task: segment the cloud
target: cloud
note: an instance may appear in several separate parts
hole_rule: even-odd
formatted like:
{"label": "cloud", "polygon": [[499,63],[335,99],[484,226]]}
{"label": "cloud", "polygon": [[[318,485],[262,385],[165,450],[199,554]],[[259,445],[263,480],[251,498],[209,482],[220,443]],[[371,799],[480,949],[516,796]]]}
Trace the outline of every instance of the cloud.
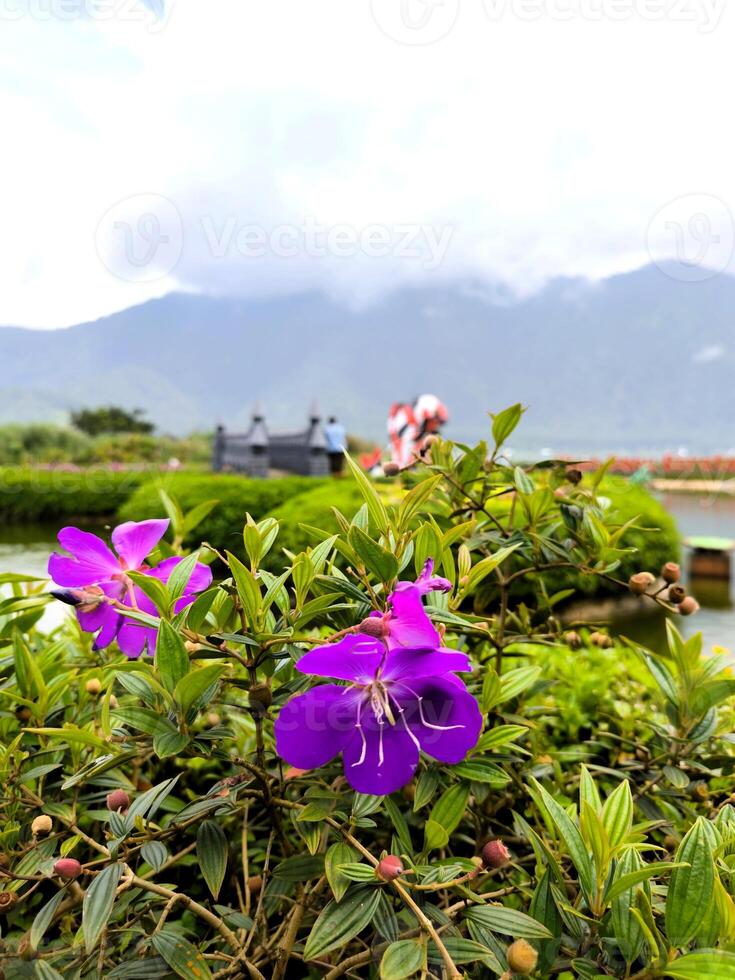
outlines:
{"label": "cloud", "polygon": [[[529,293],[554,276],[601,276],[674,257],[714,271],[732,266],[734,185],[727,117],[732,80],[733,11],[688,0],[689,20],[674,17],[674,4],[664,4],[666,19],[646,17],[662,5],[631,0],[627,20],[592,14],[607,9],[603,0],[571,3],[578,15],[564,20],[569,3],[542,3],[534,20],[521,15],[528,5],[449,1],[439,6],[408,0],[408,28],[382,0],[245,3],[240,0],[177,0],[164,9],[152,0],[86,0],[85,17],[41,17],[38,6],[64,0],[34,0],[37,11],[0,25],[0,75],[7,91],[0,182],[2,204],[0,322],[55,326],[94,317],[177,288],[256,294],[318,288],[356,305],[400,284],[471,282],[491,293]],[[434,16],[455,15],[446,32],[430,43],[415,43],[417,31],[446,29]],[[152,264],[135,264],[155,251]]]}
{"label": "cloud", "polygon": [[692,358],[693,363],[710,363],[721,359],[725,356],[726,352],[724,347],[720,345],[711,345],[703,348],[696,352]]}

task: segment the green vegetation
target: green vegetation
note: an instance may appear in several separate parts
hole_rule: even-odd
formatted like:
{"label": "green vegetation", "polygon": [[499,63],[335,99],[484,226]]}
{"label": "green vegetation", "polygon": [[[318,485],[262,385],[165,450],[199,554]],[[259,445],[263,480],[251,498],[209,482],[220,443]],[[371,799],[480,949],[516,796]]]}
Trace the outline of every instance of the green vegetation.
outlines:
{"label": "green vegetation", "polygon": [[169,516],[160,493],[162,489],[179,504],[184,511],[190,511],[208,501],[217,500],[217,505],[195,530],[185,536],[185,543],[191,545],[200,540],[205,540],[219,550],[229,550],[241,555],[243,548],[241,529],[247,512],[257,521],[281,504],[299,496],[308,488],[322,487],[324,482],[313,478],[296,476],[269,480],[250,479],[230,474],[206,474],[170,473],[145,483],[122,505],[118,513],[121,520],[140,520],[152,517]]}
{"label": "green vegetation", "polygon": [[150,478],[143,472],[110,470],[105,468],[71,471],[52,469],[11,468],[0,468],[0,520],[7,523],[28,523],[62,521],[77,517],[112,516],[139,486]]}
{"label": "green vegetation", "polygon": [[211,439],[209,435],[196,434],[181,439],[168,436],[158,436],[143,432],[102,433],[91,436],[76,428],[43,424],[0,426],[0,466],[44,466],[66,464],[82,467],[115,463],[123,465],[166,464],[173,458],[186,465],[208,465],[211,459]]}
{"label": "green vegetation", "polygon": [[153,433],[155,427],[152,423],[143,418],[143,412],[140,408],[130,412],[118,406],[106,406],[91,409],[87,408],[71,414],[71,421],[73,426],[80,431],[92,436],[107,434],[142,434],[147,435]]}
{"label": "green vegetation", "polygon": [[[708,655],[698,634],[685,641],[669,621],[666,644],[656,651],[588,630],[562,633],[546,577],[563,565],[611,584],[628,560],[622,505],[606,503],[611,485],[567,471],[563,464],[508,467],[499,450],[523,415],[515,406],[493,417],[491,450],[436,442],[406,491],[396,483],[377,486],[356,470],[354,481],[309,491],[316,498],[337,490],[349,516],[315,533],[323,542],[296,555],[278,578],[266,566],[281,543],[273,517],[229,528],[244,543],[244,562],[211,554],[216,582],[183,610],[180,603],[195,562],[180,562],[165,584],[141,568],[130,577],[150,601],[150,613],[116,603],[115,612],[157,634],[155,657],[127,661],[113,644],[99,651],[71,617],[49,637],[38,626],[49,598],[38,584],[10,576],[0,579],[0,851],[3,973],[28,980],[170,978],[419,980],[533,976],[538,980],[731,980],[735,975],[734,681],[727,656]],[[195,502],[175,523],[180,530],[206,520],[212,484],[176,479],[167,489]],[[366,781],[392,774],[388,796],[354,791],[359,766]],[[361,653],[317,648],[361,629]],[[436,566],[424,600],[409,585],[431,556]],[[397,627],[419,628],[432,651],[414,649]],[[488,579],[499,588],[493,607],[473,613]],[[673,609],[652,575],[644,601]],[[511,586],[525,580],[532,600],[517,601]],[[471,730],[473,740],[462,759],[454,740]],[[314,518],[295,497],[287,504],[294,516]],[[180,548],[175,539],[150,558],[150,564]],[[451,658],[446,649],[466,652],[470,664]],[[638,554],[633,567],[657,574]],[[401,650],[382,647],[384,631]]]}

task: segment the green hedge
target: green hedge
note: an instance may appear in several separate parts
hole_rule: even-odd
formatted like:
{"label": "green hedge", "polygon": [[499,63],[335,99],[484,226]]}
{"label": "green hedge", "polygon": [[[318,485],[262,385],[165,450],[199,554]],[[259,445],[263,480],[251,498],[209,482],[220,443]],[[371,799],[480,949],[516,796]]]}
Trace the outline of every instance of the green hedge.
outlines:
{"label": "green hedge", "polygon": [[21,468],[0,468],[0,520],[7,523],[29,523],[111,515],[115,513],[139,486],[151,478],[146,472],[115,471],[106,469],[93,469],[74,471]]}
{"label": "green hedge", "polygon": [[257,480],[230,474],[193,474],[182,473],[167,475],[140,487],[119,510],[119,517],[124,520],[139,520],[166,515],[159,492],[160,487],[175,498],[185,513],[204,501],[215,499],[220,503],[206,519],[199,524],[187,543],[195,545],[204,540],[219,549],[227,549],[239,554],[243,550],[242,533],[246,513],[250,513],[254,519],[261,519],[273,509],[294,498],[300,497],[307,490],[323,487],[323,481],[308,477],[293,476],[279,479]]}

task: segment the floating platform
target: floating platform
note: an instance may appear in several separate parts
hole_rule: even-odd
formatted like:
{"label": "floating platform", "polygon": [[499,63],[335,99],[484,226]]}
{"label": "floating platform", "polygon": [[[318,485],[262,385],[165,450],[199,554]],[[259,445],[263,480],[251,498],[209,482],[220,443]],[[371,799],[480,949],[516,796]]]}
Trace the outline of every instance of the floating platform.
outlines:
{"label": "floating platform", "polygon": [[684,539],[684,543],[691,551],[689,559],[690,578],[710,578],[731,580],[732,553],[735,548],[735,540],[726,538],[703,536],[695,536]]}

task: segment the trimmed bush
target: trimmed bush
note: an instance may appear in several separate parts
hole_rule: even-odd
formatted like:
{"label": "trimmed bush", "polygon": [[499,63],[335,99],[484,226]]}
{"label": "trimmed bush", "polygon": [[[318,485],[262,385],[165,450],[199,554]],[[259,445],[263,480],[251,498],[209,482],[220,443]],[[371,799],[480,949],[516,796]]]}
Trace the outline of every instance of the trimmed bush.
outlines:
{"label": "trimmed bush", "polygon": [[122,520],[141,520],[154,517],[164,517],[166,513],[159,491],[163,489],[178,502],[185,513],[207,500],[219,500],[218,506],[198,525],[187,544],[203,540],[219,549],[241,553],[243,548],[242,529],[247,512],[257,521],[280,505],[303,494],[307,488],[312,491],[323,486],[323,481],[308,477],[295,476],[269,480],[257,480],[230,474],[195,474],[180,473],[164,475],[140,487],[120,509],[119,516]]}
{"label": "trimmed bush", "polygon": [[89,517],[113,515],[140,485],[151,478],[146,472],[93,469],[76,471],[9,468],[0,468],[0,520],[9,523],[28,523],[61,520],[73,517]]}

